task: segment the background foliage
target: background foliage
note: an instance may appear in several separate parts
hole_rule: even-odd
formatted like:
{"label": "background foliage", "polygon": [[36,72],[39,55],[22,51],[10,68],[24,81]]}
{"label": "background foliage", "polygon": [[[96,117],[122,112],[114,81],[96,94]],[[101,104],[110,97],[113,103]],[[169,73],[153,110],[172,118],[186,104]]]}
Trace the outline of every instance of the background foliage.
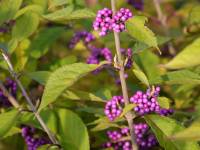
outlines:
{"label": "background foliage", "polygon": [[[75,32],[85,30],[94,34],[97,39],[94,44],[100,47],[107,47],[112,50],[113,56],[115,53],[115,46],[113,32],[102,38],[98,36],[97,32],[93,30],[92,23],[98,10],[106,7],[110,8],[110,1],[99,0],[95,5],[89,5],[83,0],[0,0],[0,28],[6,28],[7,32],[0,32],[0,47],[7,47],[7,52],[14,66],[15,71],[19,74],[20,79],[30,95],[34,104],[38,106],[38,110],[47,125],[59,139],[62,147],[66,150],[77,150],[100,149],[102,144],[106,141],[106,131],[111,128],[118,128],[124,121],[123,117],[111,123],[104,115],[104,106],[106,101],[110,99],[113,95],[121,95],[121,88],[114,83],[118,72],[116,72],[114,78],[105,68],[95,75],[91,72],[108,62],[103,62],[98,65],[92,65],[86,64],[86,59],[90,53],[81,41],[79,42],[74,49],[70,49],[68,45]],[[134,64],[133,68],[127,71],[129,76],[127,80],[129,95],[131,95],[138,90],[144,90],[150,86],[155,85],[161,86],[161,95],[159,99],[160,105],[165,108],[173,108],[176,112],[170,117],[161,117],[157,115],[149,115],[144,117],[159,141],[160,146],[154,149],[179,150],[198,150],[200,137],[200,90],[199,86],[200,82],[200,4],[198,0],[163,0],[161,4],[163,12],[166,16],[167,28],[158,20],[156,10],[153,4],[153,0],[144,0],[144,11],[139,11],[127,4],[125,0],[117,0],[117,8],[126,7],[130,9],[135,16],[126,23],[127,32],[120,33],[121,47],[132,47]],[[22,150],[27,148],[21,135],[21,125],[30,125],[41,130],[40,126],[32,113],[26,111],[20,113],[12,107],[7,108],[1,107],[0,122],[0,150]],[[10,76],[6,63],[1,56],[0,63],[0,77],[1,81]],[[17,99],[24,109],[28,108],[24,98],[19,89],[17,95]],[[15,20],[14,26],[5,25],[11,20]],[[135,106],[130,106],[123,111],[127,112]],[[46,148],[44,145],[41,150]],[[162,52],[161,56],[158,51]]]}

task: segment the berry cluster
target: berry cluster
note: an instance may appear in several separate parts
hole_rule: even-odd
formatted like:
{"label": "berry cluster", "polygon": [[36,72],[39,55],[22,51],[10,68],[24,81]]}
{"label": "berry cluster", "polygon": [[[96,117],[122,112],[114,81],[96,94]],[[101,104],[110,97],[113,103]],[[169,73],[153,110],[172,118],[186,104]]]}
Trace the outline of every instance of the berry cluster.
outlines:
{"label": "berry cluster", "polygon": [[116,32],[121,32],[125,30],[125,21],[126,21],[133,16],[130,10],[128,9],[122,8],[113,16],[112,17],[113,13],[112,10],[108,9],[109,8],[105,8],[103,9],[98,11],[96,18],[93,24],[93,27],[95,31],[100,30],[99,36],[105,36],[109,31],[114,30]]}
{"label": "berry cluster", "polygon": [[109,119],[111,121],[112,121],[118,117],[122,113],[124,102],[124,100],[122,96],[113,96],[111,100],[110,100],[106,103],[104,111],[106,115]]}
{"label": "berry cluster", "polygon": [[169,109],[161,108],[159,114],[162,116],[166,116],[171,115],[175,112],[174,111],[173,109]]}
{"label": "berry cluster", "polygon": [[111,148],[111,147],[115,149],[113,150],[132,150],[131,145],[131,141],[129,140],[122,140],[122,138],[127,137],[129,133],[129,129],[126,127],[124,128],[123,128],[120,130],[109,131],[108,130],[107,135],[110,141],[105,143],[104,145],[103,143],[103,147],[106,148]]}
{"label": "berry cluster", "polygon": [[126,21],[133,16],[130,10],[129,9],[121,8],[115,15],[112,20],[112,27],[115,32],[121,32],[125,30],[125,21]]}
{"label": "berry cluster", "polygon": [[[109,142],[107,142],[104,144],[103,145],[104,148],[109,148],[113,147],[114,149],[115,150],[132,150],[131,145],[131,141],[129,140],[122,140],[125,139],[129,134],[129,128],[127,127],[125,127],[119,130],[109,131],[107,131],[107,135],[109,139]],[[154,135],[151,131],[149,127],[146,123],[140,123],[133,125],[134,129],[134,130],[136,141],[137,143],[141,150],[142,149],[148,149],[154,146],[158,143]]]}
{"label": "berry cluster", "polygon": [[[7,78],[5,82],[3,83],[5,87],[10,93],[12,96],[16,98],[17,90],[17,84],[11,79]],[[9,102],[7,97],[4,95],[2,90],[0,88],[0,105],[4,107],[8,107],[11,106],[10,102]]]}
{"label": "berry cluster", "polygon": [[139,10],[143,10],[144,4],[144,0],[127,0],[127,3],[131,5],[136,9]]}
{"label": "berry cluster", "polygon": [[97,64],[99,63],[101,59],[105,60],[111,63],[112,61],[112,55],[111,51],[107,48],[97,48],[95,47],[89,46],[92,47],[91,50],[91,55],[88,57],[87,62],[89,64]]}
{"label": "berry cluster", "polygon": [[149,126],[145,123],[138,123],[140,124],[135,124],[134,127],[135,137],[136,135],[136,140],[137,144],[142,148],[140,149],[147,149],[151,147],[156,145],[157,143],[157,141],[154,135],[150,130]]}
{"label": "berry cluster", "polygon": [[152,94],[148,89],[146,93],[141,92],[143,91],[138,91],[130,98],[130,102],[135,103],[137,105],[134,109],[134,111],[138,113],[140,115],[142,115],[155,112],[155,113],[159,113],[160,112],[160,108],[159,104],[157,100],[158,94],[159,96],[160,88],[158,87],[156,87],[154,92]]}
{"label": "berry cluster", "polygon": [[91,42],[95,40],[95,37],[90,33],[86,31],[81,31],[76,33],[75,33],[71,40],[69,44],[69,48],[72,49],[74,48],[77,43],[81,40],[83,40],[83,41],[87,48],[87,45]]}
{"label": "berry cluster", "polygon": [[36,129],[32,127],[25,126],[21,128],[22,132],[22,137],[24,138],[27,145],[27,149],[30,150],[37,150],[38,147],[42,145],[49,144],[51,143],[49,139],[45,137],[36,137],[36,133],[35,135]]}
{"label": "berry cluster", "polygon": [[[137,114],[142,116],[146,114],[152,113],[156,113],[165,116],[170,115],[174,112],[172,111],[174,110],[170,109],[161,108],[157,100],[160,91],[160,87],[156,87],[152,92],[150,89],[147,89],[146,93],[141,92],[143,91],[138,91],[131,97],[130,98],[130,102],[135,104],[137,105],[134,109],[134,110]],[[124,100],[122,96],[113,96],[113,98],[106,103],[104,111],[105,115],[109,118],[110,121],[112,121],[118,117],[119,116],[120,116],[123,110],[124,102]]]}
{"label": "berry cluster", "polygon": [[98,11],[96,18],[93,24],[93,27],[95,31],[100,30],[100,31],[99,35],[101,36],[105,36],[108,32],[108,31],[112,29],[111,25],[112,17],[112,10],[108,9],[109,8],[105,8],[103,9]]}

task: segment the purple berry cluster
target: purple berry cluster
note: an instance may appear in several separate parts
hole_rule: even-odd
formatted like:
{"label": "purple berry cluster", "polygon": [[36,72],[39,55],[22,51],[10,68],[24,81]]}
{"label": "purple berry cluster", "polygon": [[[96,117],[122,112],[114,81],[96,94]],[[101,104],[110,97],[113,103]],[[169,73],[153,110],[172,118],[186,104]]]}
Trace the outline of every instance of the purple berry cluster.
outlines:
{"label": "purple berry cluster", "polygon": [[100,30],[99,34],[100,36],[104,36],[110,31],[108,30],[112,30],[111,21],[112,23],[112,10],[108,9],[109,8],[105,8],[103,9],[98,11],[96,18],[93,24],[93,27],[95,31]]}
{"label": "purple berry cluster", "polygon": [[[9,91],[12,96],[16,98],[17,90],[17,84],[12,79],[8,78],[7,78],[3,84],[4,84],[5,88]],[[4,107],[10,107],[11,105],[6,96],[4,95],[2,90],[0,88],[0,105]]]}
{"label": "purple berry cluster", "polygon": [[[109,131],[107,131],[107,135],[109,139],[109,141],[104,144],[103,145],[104,148],[114,148],[114,150],[132,150],[131,145],[131,141],[129,140],[123,140],[123,138],[126,138],[129,134],[130,131],[128,127],[125,127],[119,130]],[[155,136],[154,135],[151,131],[149,127],[146,123],[140,123],[133,125],[134,129],[134,130],[136,141],[140,149],[148,149],[158,144],[158,143]]]}
{"label": "purple berry cluster", "polygon": [[119,116],[120,116],[123,110],[124,100],[122,96],[113,96],[111,100],[110,100],[106,103],[104,111],[109,120],[112,121],[118,117]]}
{"label": "purple berry cluster", "polygon": [[173,114],[174,112],[174,110],[172,109],[161,108],[159,114],[162,116],[168,116]]}
{"label": "purple berry cluster", "polygon": [[24,139],[27,145],[27,149],[30,150],[37,150],[38,147],[46,144],[50,144],[51,143],[49,139],[45,137],[35,137],[37,136],[35,132],[36,132],[36,129],[32,127],[24,126],[24,128],[23,126],[21,130],[22,132],[22,136]]}
{"label": "purple berry cluster", "polygon": [[127,3],[133,6],[135,9],[140,10],[142,11],[144,7],[144,0],[127,0]]}
{"label": "purple berry cluster", "polygon": [[130,10],[129,9],[121,8],[115,15],[112,20],[112,27],[115,32],[121,32],[125,30],[125,22],[130,18],[133,16]]}
{"label": "purple berry cluster", "polygon": [[108,130],[107,135],[109,139],[109,142],[107,142],[104,144],[103,145],[104,148],[114,148],[114,150],[132,150],[131,145],[131,141],[129,140],[122,140],[122,138],[127,137],[129,133],[129,129],[126,127],[119,130],[109,131]]}
{"label": "purple berry cluster", "polygon": [[137,91],[130,99],[130,101],[131,103],[135,103],[137,105],[134,109],[134,111],[138,113],[140,115],[142,115],[155,112],[155,113],[159,113],[160,112],[160,108],[159,104],[157,100],[160,90],[160,87],[156,87],[154,93],[151,93],[148,89],[146,93],[141,92],[143,91]]}
{"label": "purple berry cluster", "polygon": [[153,146],[157,145],[158,142],[157,142],[156,138],[152,132],[150,130],[149,126],[145,123],[138,123],[140,124],[135,124],[134,126],[134,130],[136,138],[136,141],[138,145],[139,145],[141,149],[148,149],[152,147]]}
{"label": "purple berry cluster", "polygon": [[125,30],[125,21],[126,21],[133,16],[130,10],[129,9],[121,8],[113,17],[113,13],[112,10],[108,9],[109,8],[105,8],[103,9],[98,11],[96,18],[93,24],[93,27],[95,31],[100,30],[99,35],[101,36],[105,36],[109,31],[114,30],[116,32],[121,32]]}
{"label": "purple berry cluster", "polygon": [[69,44],[69,48],[72,49],[74,48],[77,43],[81,40],[83,40],[83,41],[86,46],[87,47],[89,43],[95,40],[95,37],[90,33],[86,31],[82,31],[75,33],[71,40]]}
{"label": "purple berry cluster", "polygon": [[[137,114],[142,116],[146,114],[152,113],[156,113],[165,116],[170,115],[174,112],[172,111],[174,110],[170,109],[161,108],[157,100],[160,92],[160,87],[156,87],[152,92],[150,89],[147,89],[146,93],[145,93],[141,91],[137,91],[131,98],[130,96],[130,102],[136,104],[136,106],[134,109],[134,110]],[[122,96],[113,96],[113,98],[106,103],[104,111],[105,115],[109,118],[110,121],[112,121],[118,117],[119,116],[120,116],[123,110],[124,102],[124,100]]]}
{"label": "purple berry cluster", "polygon": [[89,64],[97,64],[101,61],[99,60],[105,60],[111,63],[112,61],[112,55],[111,51],[107,48],[98,48],[90,46],[91,50],[91,55],[88,57],[87,62]]}

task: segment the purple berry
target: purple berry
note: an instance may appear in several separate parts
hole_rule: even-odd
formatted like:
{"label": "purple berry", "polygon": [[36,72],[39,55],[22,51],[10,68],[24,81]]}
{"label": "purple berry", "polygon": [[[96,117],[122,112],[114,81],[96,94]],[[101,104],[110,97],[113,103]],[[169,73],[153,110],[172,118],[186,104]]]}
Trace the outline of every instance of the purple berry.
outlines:
{"label": "purple berry", "polygon": [[127,3],[131,5],[136,9],[139,10],[143,10],[144,4],[144,0],[127,0]]}
{"label": "purple berry", "polygon": [[36,130],[36,129],[32,127],[25,126],[21,128],[22,133],[21,131],[22,136],[24,139],[27,145],[27,149],[30,150],[38,150],[36,149],[42,145],[49,144],[51,144],[50,140],[46,137],[35,137],[36,133],[35,134]]}
{"label": "purple berry", "polygon": [[129,9],[121,8],[115,15],[112,20],[112,27],[115,32],[121,32],[125,30],[125,21],[126,21],[133,16],[130,10]]}
{"label": "purple berry", "polygon": [[98,13],[97,13],[95,21],[93,23],[93,27],[95,31],[100,30],[99,35],[101,36],[105,36],[109,31],[109,30],[113,29],[111,28],[112,26],[111,27],[112,14],[112,10],[108,9],[109,8],[105,8],[103,9],[98,11]]}

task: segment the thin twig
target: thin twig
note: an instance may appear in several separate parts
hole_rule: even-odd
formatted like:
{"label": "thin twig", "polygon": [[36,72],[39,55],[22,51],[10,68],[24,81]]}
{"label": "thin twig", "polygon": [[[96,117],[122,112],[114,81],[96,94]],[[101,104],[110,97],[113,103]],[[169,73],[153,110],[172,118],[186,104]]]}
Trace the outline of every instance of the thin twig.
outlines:
{"label": "thin twig", "polygon": [[15,80],[21,91],[27,102],[30,107],[31,110],[44,130],[45,131],[52,142],[52,143],[57,145],[59,144],[57,140],[54,136],[53,134],[46,125],[41,117],[37,111],[35,106],[33,104],[25,89],[22,84],[14,70],[13,66],[5,50],[4,49],[0,49],[2,53],[2,55],[8,66],[8,69],[10,73]]}
{"label": "thin twig", "polygon": [[[158,19],[161,23],[161,25],[162,25],[166,36],[169,36],[169,28],[167,24],[167,19],[166,14],[165,16],[161,9],[160,2],[160,0],[153,0],[155,8],[156,8],[157,16],[158,14]],[[171,42],[167,45],[169,46],[169,52],[172,54],[170,55],[175,55],[175,53],[176,53],[174,48]]]}
{"label": "thin twig", "polygon": [[[126,83],[124,75],[125,73],[124,69],[124,65],[121,52],[120,49],[120,44],[119,33],[115,32],[114,33],[115,43],[117,55],[117,59],[118,63],[120,66],[119,74],[120,78],[122,91],[124,100],[125,101],[125,105],[126,107],[129,103],[128,92]],[[132,112],[128,112],[125,116],[127,120],[130,131],[132,145],[132,149],[134,150],[138,150],[137,144],[136,144],[135,140],[135,136],[133,126],[133,116]],[[111,0],[111,5],[113,13],[114,16],[116,12],[116,7],[115,0]]]}

